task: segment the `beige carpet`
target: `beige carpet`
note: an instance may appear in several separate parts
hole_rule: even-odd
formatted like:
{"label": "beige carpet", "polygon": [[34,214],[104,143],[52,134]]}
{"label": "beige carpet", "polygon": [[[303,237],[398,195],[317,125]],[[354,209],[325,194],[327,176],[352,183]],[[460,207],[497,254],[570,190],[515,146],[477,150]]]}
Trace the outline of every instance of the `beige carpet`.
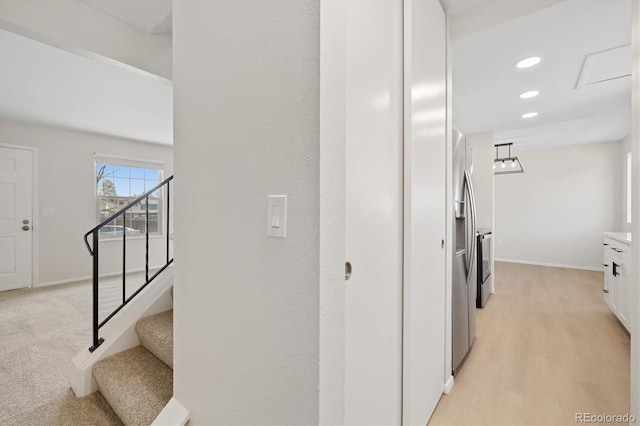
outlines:
{"label": "beige carpet", "polygon": [[53,425],[83,425],[106,426],[122,425],[123,424],[99,392],[96,392],[88,396],[81,398],[76,398],[72,391],[68,390],[66,395],[62,398],[56,399],[27,412],[19,414],[2,422],[2,426]]}
{"label": "beige carpet", "polygon": [[576,425],[576,413],[609,414],[626,414],[629,410],[629,389],[630,339],[603,301],[603,273],[587,271],[496,262],[496,295],[492,296],[485,308],[478,310],[476,339],[467,360],[456,377],[451,393],[442,397],[430,421],[430,425]]}
{"label": "beige carpet", "polygon": [[93,366],[93,373],[101,393],[125,424],[130,425],[149,425],[158,415],[173,395],[173,371],[159,359],[141,345],[103,359]]}
{"label": "beige carpet", "polygon": [[[67,419],[72,419],[77,411],[77,424],[86,424],[83,408],[95,411],[102,403],[95,397],[79,400],[70,396],[69,379],[72,366],[71,360],[78,352],[91,346],[92,293],[90,283],[80,283],[34,289],[25,289],[0,292],[0,424],[70,424]],[[101,280],[101,318],[122,300],[121,279]],[[142,274],[135,274],[128,278],[128,290],[143,281]],[[101,424],[111,424],[118,419],[113,419]]]}

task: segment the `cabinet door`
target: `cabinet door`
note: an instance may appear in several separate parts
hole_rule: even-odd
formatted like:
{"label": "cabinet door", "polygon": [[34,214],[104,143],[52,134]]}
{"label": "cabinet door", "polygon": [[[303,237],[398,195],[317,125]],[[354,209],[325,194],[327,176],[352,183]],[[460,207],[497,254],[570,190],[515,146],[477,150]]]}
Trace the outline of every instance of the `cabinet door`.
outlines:
{"label": "cabinet door", "polygon": [[603,265],[604,279],[603,288],[604,300],[607,305],[611,307],[611,298],[610,294],[611,286],[611,280],[612,276],[611,271],[611,265],[612,260],[609,254],[609,238],[605,237],[603,243]]}
{"label": "cabinet door", "polygon": [[618,291],[619,296],[618,303],[618,317],[628,331],[629,327],[630,299],[630,277],[626,265],[617,266],[617,270],[619,274],[617,277]]}
{"label": "cabinet door", "polygon": [[603,293],[605,303],[609,306],[611,305],[610,298],[611,283],[610,264],[610,259],[605,258],[604,265],[603,263],[604,268]]}
{"label": "cabinet door", "polygon": [[609,305],[612,311],[618,316],[619,314],[619,301],[620,297],[619,286],[619,276],[613,275],[614,260],[610,259],[608,261],[609,266],[607,270],[607,274],[609,278],[608,282],[609,286]]}

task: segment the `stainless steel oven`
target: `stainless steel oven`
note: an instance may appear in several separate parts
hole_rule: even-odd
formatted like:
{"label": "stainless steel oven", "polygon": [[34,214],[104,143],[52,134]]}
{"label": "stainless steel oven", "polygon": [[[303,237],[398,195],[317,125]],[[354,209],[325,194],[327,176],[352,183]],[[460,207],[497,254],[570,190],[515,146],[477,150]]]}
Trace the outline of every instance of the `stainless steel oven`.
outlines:
{"label": "stainless steel oven", "polygon": [[492,244],[492,233],[491,229],[483,229],[481,228],[477,230],[477,287],[476,308],[483,308],[486,304],[490,296],[490,287],[493,261]]}

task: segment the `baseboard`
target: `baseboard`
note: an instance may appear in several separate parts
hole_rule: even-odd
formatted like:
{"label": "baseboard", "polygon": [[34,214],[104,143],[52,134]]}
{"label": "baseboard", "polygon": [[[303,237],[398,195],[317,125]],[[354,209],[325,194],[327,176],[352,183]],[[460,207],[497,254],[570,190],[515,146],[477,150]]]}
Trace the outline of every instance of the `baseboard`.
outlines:
{"label": "baseboard", "polygon": [[185,425],[189,419],[190,413],[182,404],[173,397],[172,397],[164,408],[154,420],[151,424],[156,426],[165,425]]}
{"label": "baseboard", "polygon": [[[39,283],[33,286],[33,288],[37,288],[44,287],[68,284],[84,282],[91,282],[93,278],[92,276],[87,276],[85,277],[75,278]],[[113,273],[99,274],[99,279],[116,277],[121,275],[121,272],[114,272]],[[143,268],[127,271],[127,274],[140,273],[146,270]],[[163,266],[156,266],[154,267],[150,267],[149,271],[154,273]]]}
{"label": "baseboard", "polygon": [[448,395],[453,387],[454,385],[454,378],[452,374],[445,383],[444,386],[443,392]]}
{"label": "baseboard", "polygon": [[494,262],[518,263],[523,264],[539,266],[553,267],[569,269],[585,270],[590,271],[596,271],[600,272],[603,270],[602,267],[593,267],[573,265],[560,264],[544,262],[540,262],[510,259],[496,258]]}

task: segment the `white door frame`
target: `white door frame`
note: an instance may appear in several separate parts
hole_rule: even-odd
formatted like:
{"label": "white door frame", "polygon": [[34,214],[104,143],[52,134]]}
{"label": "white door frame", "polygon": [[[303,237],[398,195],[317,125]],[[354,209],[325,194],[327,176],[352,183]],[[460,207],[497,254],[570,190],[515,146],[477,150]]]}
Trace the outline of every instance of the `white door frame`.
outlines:
{"label": "white door frame", "polygon": [[[640,280],[640,250],[638,242],[640,241],[640,116],[640,96],[638,92],[640,88],[640,2],[633,2],[632,11],[632,59],[633,63],[632,76],[632,105],[631,124],[632,168],[633,172],[632,181],[632,265],[632,276],[631,280],[637,284]],[[632,285],[630,294],[632,306],[630,319],[631,345],[630,380],[630,414],[640,417],[640,315],[638,309],[640,305],[640,290],[637,285]]]}
{"label": "white door frame", "polygon": [[36,287],[36,283],[38,282],[38,251],[39,231],[38,186],[38,147],[11,144],[0,142],[0,147],[12,149],[18,149],[32,152],[32,231],[31,236],[32,240],[31,273],[31,284],[28,288]]}

